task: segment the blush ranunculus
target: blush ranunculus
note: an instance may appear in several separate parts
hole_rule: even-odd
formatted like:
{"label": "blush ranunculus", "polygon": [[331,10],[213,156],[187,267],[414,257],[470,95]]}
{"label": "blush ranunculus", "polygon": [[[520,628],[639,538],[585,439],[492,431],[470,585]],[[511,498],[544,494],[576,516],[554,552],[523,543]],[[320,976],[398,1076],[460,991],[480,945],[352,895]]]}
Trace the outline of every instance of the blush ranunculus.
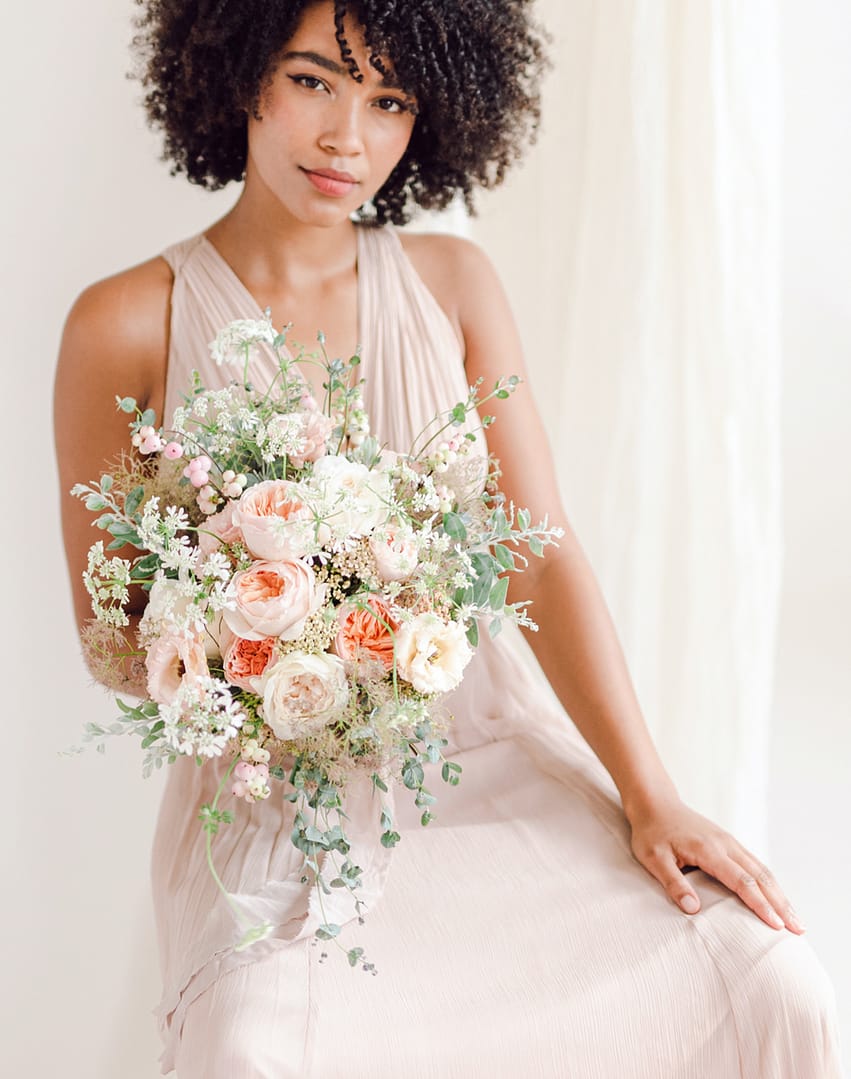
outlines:
{"label": "blush ranunculus", "polygon": [[394,660],[394,634],[398,627],[398,622],[392,615],[386,602],[375,596],[370,596],[361,604],[352,601],[342,604],[338,612],[338,628],[334,643],[334,651],[347,665],[366,661],[380,663],[386,672],[392,669]]}
{"label": "blush ranunculus", "polygon": [[154,641],[148,650],[145,659],[147,671],[147,687],[150,697],[159,704],[168,704],[172,702],[183,681],[208,676],[209,670],[203,641],[196,635],[167,634]]}
{"label": "blush ranunculus", "polygon": [[303,501],[297,484],[282,480],[267,480],[246,489],[233,510],[233,522],[239,527],[247,549],[257,558],[272,561],[296,559],[307,553],[316,545],[313,513]]}
{"label": "blush ranunculus", "polygon": [[261,678],[275,654],[276,637],[266,637],[258,641],[228,634],[229,639],[225,646],[223,657],[224,678],[230,683],[250,692],[259,693]]}
{"label": "blush ranunculus", "polygon": [[472,656],[463,626],[455,622],[444,623],[433,613],[427,612],[418,615],[400,628],[396,636],[396,653],[397,667],[402,677],[422,694],[445,693],[455,688],[461,681],[464,669]]}
{"label": "blush ranunculus", "polygon": [[279,739],[294,739],[319,732],[342,712],[348,702],[349,688],[342,661],[336,655],[293,652],[282,657],[267,671],[263,681],[263,718]]}
{"label": "blush ranunculus", "polygon": [[239,637],[255,641],[268,637],[279,637],[285,640],[295,639],[303,631],[305,620],[319,608],[324,598],[324,588],[316,585],[313,569],[303,561],[271,561],[257,560],[248,569],[235,573],[226,592],[227,599],[234,605],[225,608],[223,616],[228,628]]}
{"label": "blush ranunculus", "polygon": [[315,462],[325,455],[327,448],[327,442],[334,428],[334,424],[330,417],[317,410],[309,410],[299,414],[301,421],[300,437],[302,441],[302,448],[299,453],[290,455],[290,460],[295,467],[302,468],[306,462]]}

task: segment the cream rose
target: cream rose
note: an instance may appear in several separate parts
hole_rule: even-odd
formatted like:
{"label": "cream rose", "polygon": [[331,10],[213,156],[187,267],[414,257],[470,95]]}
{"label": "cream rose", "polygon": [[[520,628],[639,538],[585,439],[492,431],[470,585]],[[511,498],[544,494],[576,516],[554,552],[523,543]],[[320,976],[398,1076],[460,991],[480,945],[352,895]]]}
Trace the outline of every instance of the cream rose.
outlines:
{"label": "cream rose", "polygon": [[349,689],[342,660],[331,654],[311,654],[295,652],[284,656],[268,669],[263,679],[263,718],[279,739],[295,739],[320,731],[343,710],[348,700]]}
{"label": "cream rose", "polygon": [[379,574],[384,581],[399,581],[407,579],[412,574],[418,563],[417,550],[413,532],[409,527],[404,527],[388,523],[375,530],[370,537],[369,542],[370,549],[375,559]]}
{"label": "cream rose", "polygon": [[304,561],[269,561],[259,560],[247,569],[236,573],[228,586],[226,594],[229,604],[223,612],[224,620],[230,630],[239,637],[255,641],[268,637],[278,637],[290,641],[302,633],[306,619],[318,609],[324,598],[324,588],[317,587],[313,570]]}
{"label": "cream rose", "polygon": [[472,655],[463,626],[454,622],[444,623],[432,612],[418,615],[399,629],[396,635],[396,658],[398,672],[419,692],[428,694],[449,692],[460,683],[464,670]]}
{"label": "cream rose", "polygon": [[184,680],[191,680],[210,675],[203,642],[197,635],[168,634],[155,640],[148,650],[145,659],[147,671],[147,687],[150,697],[159,704],[168,704],[172,702]]}
{"label": "cream rose", "polygon": [[312,512],[304,502],[298,484],[283,480],[269,480],[257,484],[246,490],[233,510],[233,522],[240,530],[246,547],[256,558],[274,561],[297,559],[316,547],[315,531]]}

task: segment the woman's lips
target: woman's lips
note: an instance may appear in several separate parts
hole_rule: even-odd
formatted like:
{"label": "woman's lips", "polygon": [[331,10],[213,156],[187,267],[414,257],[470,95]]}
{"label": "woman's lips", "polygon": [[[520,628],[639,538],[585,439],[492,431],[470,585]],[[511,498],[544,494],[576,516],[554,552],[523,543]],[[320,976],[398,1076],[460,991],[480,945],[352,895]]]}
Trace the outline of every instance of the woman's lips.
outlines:
{"label": "woman's lips", "polygon": [[349,194],[358,182],[345,173],[338,173],[328,170],[314,171],[303,169],[304,173],[313,185],[322,193],[329,196],[338,198]]}

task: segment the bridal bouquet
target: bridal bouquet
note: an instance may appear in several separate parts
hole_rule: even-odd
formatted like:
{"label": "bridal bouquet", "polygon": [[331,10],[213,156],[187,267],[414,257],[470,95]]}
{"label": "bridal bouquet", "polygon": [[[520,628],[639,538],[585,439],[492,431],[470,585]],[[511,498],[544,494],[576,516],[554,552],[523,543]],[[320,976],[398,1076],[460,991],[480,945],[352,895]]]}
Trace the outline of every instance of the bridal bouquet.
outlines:
{"label": "bridal bouquet", "polygon": [[[351,861],[344,827],[346,778],[364,772],[381,793],[394,781],[411,790],[426,826],[436,797],[426,788],[424,765],[441,763],[441,780],[457,785],[461,766],[442,757],[448,719],[437,703],[460,683],[483,627],[496,636],[504,619],[533,627],[523,604],[507,604],[508,577],[528,562],[520,546],[537,556],[562,533],[545,522],[533,526],[527,511],[506,504],[497,491],[498,465],[482,454],[473,424],[486,401],[509,396],[519,380],[507,377],[485,394],[480,385],[427,428],[404,453],[383,447],[370,435],[357,357],[329,360],[324,352],[293,357],[269,321],[238,321],[226,326],[209,348],[218,364],[241,366],[241,375],[223,389],[206,389],[198,377],[166,428],[131,398],[116,399],[129,418],[131,447],[100,480],[74,486],[107,538],[91,546],[84,578],[95,613],[83,636],[90,664],[100,680],[118,690],[134,662],[149,697],[135,704],[116,700],[122,715],[108,728],[89,723],[82,739],[102,750],[107,736],[134,732],[143,740],[145,774],[186,754],[202,765],[216,757],[228,761],[215,797],[201,812],[210,871],[230,903],[211,858],[211,838],[234,814],[220,807],[223,796],[262,802],[278,781],[295,807],[292,841],[304,857],[302,883],[313,882],[320,900],[332,888],[348,888],[356,899],[361,867]],[[278,360],[274,380],[261,390],[248,382],[248,362],[259,344],[268,347]],[[312,363],[322,368],[323,402],[312,397],[299,366]],[[390,848],[401,839],[380,796],[380,842]],[[140,586],[148,601],[133,634],[127,609]],[[243,926],[242,948],[272,931],[272,925]],[[316,936],[333,940],[341,928],[325,919]],[[368,968],[360,948],[351,948],[348,961]]]}

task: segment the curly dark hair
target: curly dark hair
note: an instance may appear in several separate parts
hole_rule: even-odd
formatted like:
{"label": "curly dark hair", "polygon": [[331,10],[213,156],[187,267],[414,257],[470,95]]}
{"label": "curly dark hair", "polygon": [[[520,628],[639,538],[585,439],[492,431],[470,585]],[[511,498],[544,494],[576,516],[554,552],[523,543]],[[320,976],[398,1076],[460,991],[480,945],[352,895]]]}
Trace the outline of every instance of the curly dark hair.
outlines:
{"label": "curly dark hair", "polygon": [[[373,66],[383,74],[380,56],[390,59],[400,88],[416,97],[419,106],[411,140],[400,162],[360,217],[368,223],[404,225],[414,207],[444,209],[459,191],[470,213],[475,213],[472,198],[474,186],[490,188],[499,184],[526,144],[536,139],[540,116],[539,79],[547,63],[543,48],[548,36],[531,20],[528,0],[334,0],[336,33],[342,59],[355,79],[362,79],[343,32],[347,10],[360,23]],[[142,10],[136,16],[134,40],[148,121],[164,133],[163,160],[170,161],[172,174],[185,173],[189,180],[212,191],[244,176],[247,148],[247,109],[257,118],[261,97],[275,70],[277,57],[313,0],[135,0]]]}

